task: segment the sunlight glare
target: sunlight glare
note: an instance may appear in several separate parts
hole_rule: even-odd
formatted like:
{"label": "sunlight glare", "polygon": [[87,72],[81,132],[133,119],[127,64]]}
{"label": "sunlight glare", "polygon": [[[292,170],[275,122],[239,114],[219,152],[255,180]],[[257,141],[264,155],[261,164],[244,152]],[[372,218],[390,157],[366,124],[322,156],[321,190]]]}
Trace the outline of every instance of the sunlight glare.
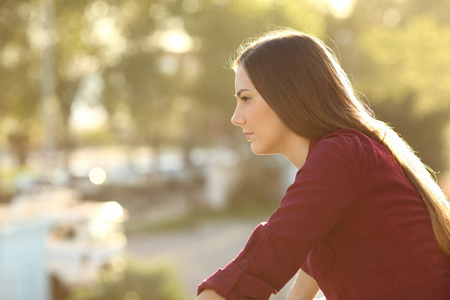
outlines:
{"label": "sunlight glare", "polygon": [[339,18],[345,18],[351,15],[352,11],[353,11],[353,7],[355,3],[355,0],[326,0],[333,14],[334,15]]}
{"label": "sunlight glare", "polygon": [[110,18],[104,17],[99,19],[94,23],[93,30],[97,37],[98,38],[105,41],[112,38],[116,38],[116,35],[118,35],[117,29],[112,18]]}
{"label": "sunlight glare", "polygon": [[160,44],[162,48],[170,52],[175,53],[185,53],[190,51],[193,47],[193,43],[192,39],[188,34],[183,31],[179,30],[167,30],[162,33],[159,40]]}
{"label": "sunlight glare", "polygon": [[123,211],[122,206],[118,203],[114,201],[109,202],[105,203],[100,212],[100,216],[104,219],[108,220],[115,221],[119,220],[122,216],[123,215]]}

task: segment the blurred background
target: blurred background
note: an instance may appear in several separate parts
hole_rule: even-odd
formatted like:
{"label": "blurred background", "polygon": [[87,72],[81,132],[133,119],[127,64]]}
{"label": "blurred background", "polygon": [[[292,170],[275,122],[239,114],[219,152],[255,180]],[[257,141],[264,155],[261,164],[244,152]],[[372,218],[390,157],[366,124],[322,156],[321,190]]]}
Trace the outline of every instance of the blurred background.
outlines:
{"label": "blurred background", "polygon": [[296,170],[280,157],[254,157],[240,130],[229,123],[234,107],[234,74],[227,65],[237,47],[249,37],[280,27],[292,27],[315,35],[333,49],[362,99],[374,109],[378,118],[388,122],[408,141],[425,163],[438,172],[438,183],[449,194],[450,105],[450,0],[247,0],[0,0],[0,300],[100,299],[155,300],[194,299],[198,282],[236,256],[255,226],[266,219],[276,207]]}

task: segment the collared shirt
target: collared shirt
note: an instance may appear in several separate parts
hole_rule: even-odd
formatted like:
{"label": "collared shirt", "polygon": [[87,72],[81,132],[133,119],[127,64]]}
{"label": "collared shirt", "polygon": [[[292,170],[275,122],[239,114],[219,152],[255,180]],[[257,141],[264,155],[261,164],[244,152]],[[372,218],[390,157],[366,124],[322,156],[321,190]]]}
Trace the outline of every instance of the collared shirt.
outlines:
{"label": "collared shirt", "polygon": [[385,147],[358,131],[351,129],[343,129],[326,136],[317,142],[311,141],[306,162],[297,174],[294,183],[289,187],[278,208],[266,223],[262,223],[255,228],[246,245],[236,258],[225,267],[217,271],[199,285],[199,293],[205,289],[213,289],[228,300],[254,299],[268,299],[272,293],[276,294],[295,274],[300,267],[314,278],[327,299],[450,299],[450,260],[441,250],[434,237],[428,212],[423,201],[391,154]]}

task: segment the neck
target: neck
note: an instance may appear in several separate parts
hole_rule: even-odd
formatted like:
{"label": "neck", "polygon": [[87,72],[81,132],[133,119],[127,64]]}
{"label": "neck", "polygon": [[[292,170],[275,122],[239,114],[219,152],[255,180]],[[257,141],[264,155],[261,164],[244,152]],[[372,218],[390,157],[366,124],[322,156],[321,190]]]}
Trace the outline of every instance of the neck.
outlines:
{"label": "neck", "polygon": [[297,138],[293,140],[291,145],[288,147],[286,147],[286,151],[284,151],[283,155],[292,163],[300,170],[303,166],[306,160],[307,154],[308,156],[309,146],[310,140],[306,138],[298,136],[297,137]]}

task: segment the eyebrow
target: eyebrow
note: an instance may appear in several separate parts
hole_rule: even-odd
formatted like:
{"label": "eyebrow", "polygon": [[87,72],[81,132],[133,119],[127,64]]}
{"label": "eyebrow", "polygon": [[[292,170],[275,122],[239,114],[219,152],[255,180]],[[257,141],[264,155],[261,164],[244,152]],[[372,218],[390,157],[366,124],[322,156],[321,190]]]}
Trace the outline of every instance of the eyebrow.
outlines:
{"label": "eyebrow", "polygon": [[240,97],[241,93],[245,91],[251,91],[247,89],[241,89],[233,96],[241,98]]}

